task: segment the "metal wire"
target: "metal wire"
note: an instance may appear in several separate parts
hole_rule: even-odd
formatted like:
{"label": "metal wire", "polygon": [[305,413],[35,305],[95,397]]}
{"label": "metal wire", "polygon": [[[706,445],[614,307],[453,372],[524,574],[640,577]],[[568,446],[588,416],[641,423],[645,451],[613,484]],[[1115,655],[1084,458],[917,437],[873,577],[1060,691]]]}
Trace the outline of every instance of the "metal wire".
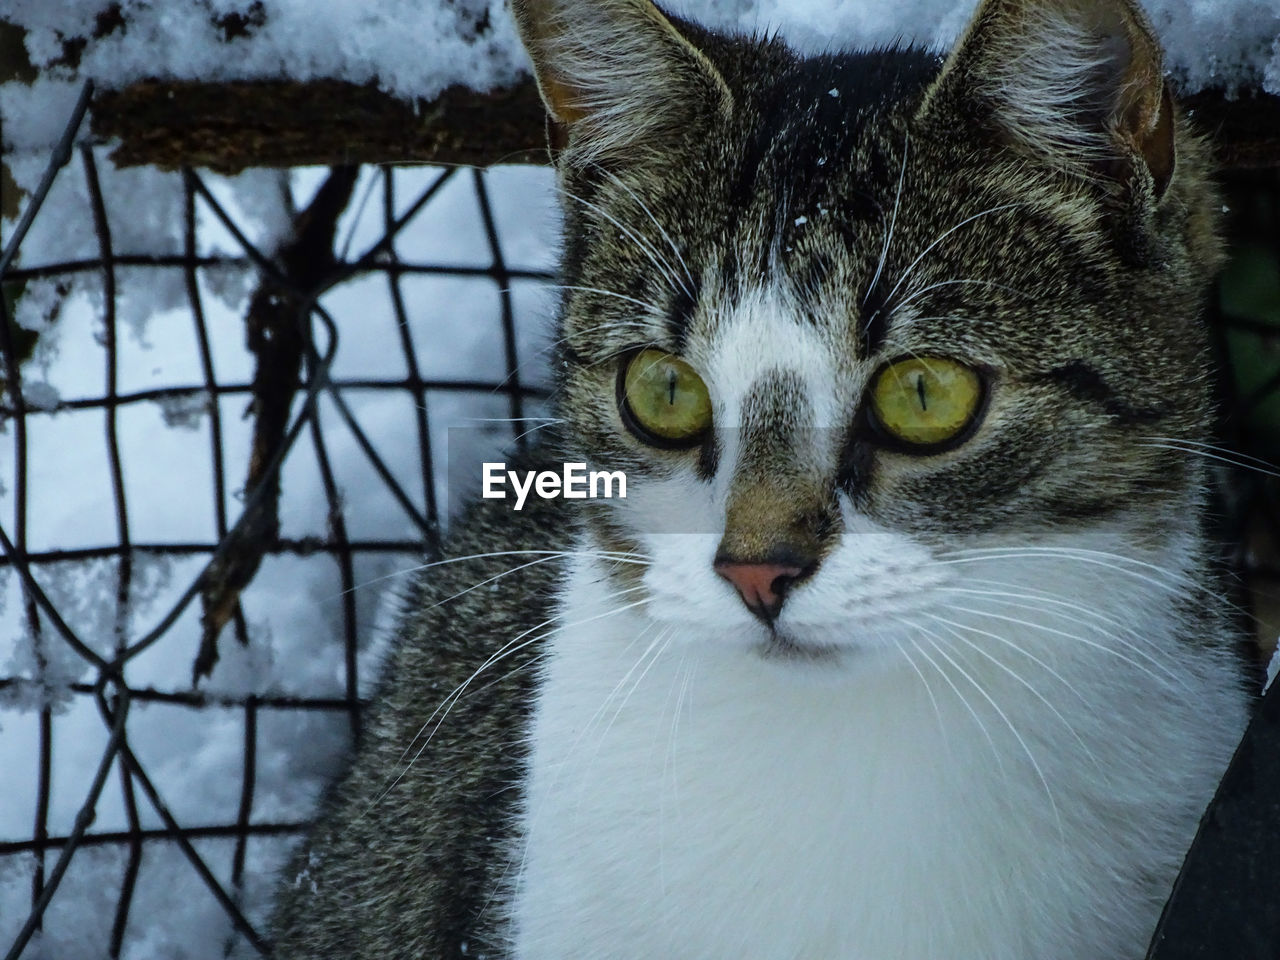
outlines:
{"label": "metal wire", "polygon": [[[14,570],[22,586],[24,623],[36,646],[36,682],[42,682],[53,643],[67,645],[95,671],[94,681],[71,684],[69,694],[94,702],[110,737],[69,832],[58,836],[49,831],[55,719],[51,706],[39,709],[35,819],[29,839],[0,841],[0,855],[34,858],[30,913],[11,944],[0,944],[6,960],[17,960],[32,942],[72,860],[83,848],[111,846],[124,851],[124,867],[107,950],[115,958],[126,948],[135,885],[147,846],[160,842],[176,847],[222,908],[239,938],[265,956],[270,946],[243,912],[247,844],[251,838],[294,835],[306,825],[253,818],[258,771],[258,720],[263,711],[339,711],[357,731],[365,703],[359,695],[355,562],[360,556],[432,556],[439,548],[440,512],[431,453],[429,397],[446,391],[504,396],[512,417],[521,417],[526,401],[545,394],[518,379],[516,321],[509,290],[512,279],[550,280],[549,272],[508,267],[482,174],[475,172],[472,182],[492,263],[485,267],[403,262],[392,242],[458,174],[446,169],[397,217],[393,169],[375,174],[382,196],[382,236],[355,259],[334,260],[322,283],[307,290],[268,252],[257,249],[196,172],[184,170],[183,254],[159,256],[121,255],[115,250],[95,153],[88,146],[74,147],[90,92],[86,87],[38,189],[0,256],[0,282],[58,279],[97,272],[101,279],[105,391],[99,396],[62,401],[50,409],[35,409],[23,398],[21,365],[6,304],[0,297],[0,372],[0,425],[10,427],[15,471],[13,522],[0,522],[0,569]],[[126,665],[166,636],[207,584],[202,579],[241,542],[247,518],[263,505],[292,446],[305,432],[314,451],[329,512],[326,535],[288,538],[275,531],[262,548],[265,555],[315,556],[318,562],[336,562],[341,576],[344,696],[226,696],[181,688],[182,677],[174,677],[174,690],[131,686],[124,679]],[[199,278],[201,270],[230,267],[250,269],[295,297],[302,352],[298,396],[302,399],[254,489],[247,491],[239,518],[228,516],[225,436],[218,400],[226,396],[255,400],[255,383],[218,381]],[[199,392],[208,397],[215,540],[158,544],[133,537],[119,425],[119,413],[133,405]],[[126,719],[134,702],[242,712],[244,736],[239,800],[220,823],[181,823],[131,744]],[[116,529],[112,543],[41,550],[29,550],[29,439],[52,414],[73,410],[102,412]],[[499,291],[505,376],[497,380],[424,378],[411,339],[401,279],[411,275],[469,277]],[[191,384],[136,391],[120,390],[116,272],[122,267],[181,272],[199,357],[200,379]],[[384,275],[407,375],[382,378],[335,378],[329,374],[339,347],[339,326],[319,302],[321,294],[344,282],[375,274]],[[317,405],[323,395],[383,485],[413,524],[413,535],[392,539],[368,537],[350,528]],[[97,257],[29,267],[13,265],[57,175],[75,157],[82,166],[90,200],[87,213],[98,242]],[[109,643],[89,643],[74,630],[41,585],[40,569],[59,562],[100,559],[115,560],[115,626]],[[383,460],[343,395],[351,389],[405,394],[412,398],[421,458],[422,497],[410,495]],[[210,562],[148,630],[130,633],[129,598],[139,557],[205,558]],[[94,832],[91,824],[114,767],[118,772],[127,829]],[[222,223],[240,248],[235,256],[198,255],[201,210]],[[192,841],[216,836],[234,841],[229,886],[220,881]],[[254,642],[238,604],[228,628],[242,645]],[[0,692],[30,679],[0,675]],[[159,818],[162,828],[144,828],[142,810]]]}

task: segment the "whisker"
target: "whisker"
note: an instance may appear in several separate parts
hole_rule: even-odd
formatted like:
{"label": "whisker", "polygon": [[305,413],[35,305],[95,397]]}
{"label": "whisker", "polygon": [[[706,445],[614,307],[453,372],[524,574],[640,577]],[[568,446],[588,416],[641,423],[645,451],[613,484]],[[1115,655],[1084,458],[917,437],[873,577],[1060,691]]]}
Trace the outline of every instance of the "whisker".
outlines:
{"label": "whisker", "polygon": [[[573,759],[584,740],[603,716],[606,710],[634,672],[664,638],[670,639],[674,631],[660,632],[634,662],[621,679],[617,682],[581,729],[566,752],[564,761],[557,771],[549,792],[555,792],[561,780],[570,767]],[[589,768],[594,761],[612,724],[625,704],[625,700],[598,740],[590,758],[586,758],[585,767]],[[626,645],[628,650],[639,643],[648,632],[658,626],[651,621]],[[528,850],[526,846],[517,869],[517,876],[523,875]],[[530,823],[535,823],[542,812],[538,809],[531,812]],[[637,686],[643,676],[636,681]],[[583,789],[587,785],[583,779]]]}
{"label": "whisker", "polygon": [[428,606],[424,609],[430,610],[452,601],[483,586],[494,583],[507,576],[536,565],[559,559],[559,557],[539,557],[501,572],[476,583]]}
{"label": "whisker", "polygon": [[[684,273],[690,284],[696,287],[697,284],[680,250],[661,223],[648,206],[617,174],[598,164],[593,164],[613,182],[628,194],[657,228],[675,255]],[[686,287],[686,292],[693,295]]]}
{"label": "whisker", "polygon": [[1065,842],[1065,834],[1059,810],[1048,782],[1040,765],[1023,737],[1013,724],[1005,712],[982,686],[939,645],[941,638],[926,631],[926,634],[933,637],[929,642],[941,656],[954,666],[957,670],[978,692],[996,712],[1019,743],[1036,773],[1044,789],[1054,815],[1061,839]]}
{"label": "whisker", "polygon": [[974,278],[964,278],[962,279],[953,279],[935,282],[917,290],[912,291],[905,297],[894,305],[894,310],[900,310],[915,299],[939,288],[952,285],[975,284],[995,288],[1030,299],[1031,295],[1010,286],[996,282]]}
{"label": "whisker", "polygon": [[667,761],[664,765],[664,773],[668,762],[672,772],[672,791],[675,804],[679,808],[678,781],[675,759],[680,720],[686,697],[691,689],[698,662],[696,658],[686,666],[690,654],[687,650],[682,656],[677,671],[679,685],[668,743]]}
{"label": "whisker", "polygon": [[[1100,767],[1098,760],[1073,726],[1054,704],[1050,701],[1032,684],[1008,665],[966,637],[961,632],[970,628],[931,614],[926,614],[956,638],[995,665],[1027,689],[1044,704],[1067,729],[1095,764]],[[1088,703],[1073,685],[1069,683],[1043,661],[1023,649],[1015,643],[1005,640],[1007,644],[1047,670],[1081,698],[1083,702]],[[1000,640],[1004,640],[993,633],[972,628],[977,633]]]}
{"label": "whisker", "polygon": [[647,565],[651,562],[638,554],[626,554],[618,552],[516,550],[477,554],[449,558],[416,565],[359,583],[343,591],[321,598],[319,602],[328,602],[372,585],[443,565],[471,560],[488,559],[505,556],[518,556],[539,555],[549,559],[574,556],[594,556],[598,558]]}
{"label": "whisker", "polygon": [[693,294],[684,283],[648,241],[633,230],[622,223],[597,204],[592,203],[566,190],[561,190],[563,195],[583,205],[608,221],[620,230],[628,239],[632,240],[664,278],[672,289],[679,289],[692,299]]}
{"label": "whisker", "polygon": [[[399,784],[421,757],[453,708],[476,678],[494,664],[559,630],[568,629],[614,615],[648,602],[647,597],[575,622],[562,625],[526,640],[524,638],[559,619],[558,615],[549,618],[519,634],[486,659],[479,667],[438,705],[411,740],[400,757],[401,762],[438,715],[439,718],[421,745],[405,767],[372,803],[371,807],[380,802]],[[644,588],[643,584],[615,592],[615,598]]]}
{"label": "whisker", "polygon": [[[1155,672],[1120,652],[1087,637],[988,610],[979,610],[955,605],[955,610],[977,616],[994,618],[1045,632],[1082,643],[1095,649],[1109,653],[1146,674],[1158,682],[1164,683]],[[1116,640],[1163,671],[1168,678],[1177,685],[1190,689],[1185,680],[1154,657],[1117,635],[1104,632],[1108,639]]]}
{"label": "whisker", "polygon": [[[1211,445],[1181,440],[1177,438],[1145,438],[1137,444],[1144,447],[1172,450],[1191,454],[1270,477],[1280,477],[1280,471],[1267,461]],[[1253,463],[1243,462],[1250,459]]]}
{"label": "whisker", "polygon": [[463,418],[463,422],[496,423],[546,422],[561,423],[565,422],[564,418],[544,417],[515,417],[509,418],[491,417],[487,418],[473,417]]}
{"label": "whisker", "polygon": [[1012,202],[988,208],[966,218],[942,233],[932,242],[916,257],[899,278],[883,303],[889,304],[898,290],[924,258],[944,240],[949,236],[966,225],[986,216],[1016,207],[1026,205],[1022,202]]}
{"label": "whisker", "polygon": [[[587,721],[567,752],[565,757],[572,757],[585,739],[603,717],[605,711],[624,687],[634,671],[662,638],[663,631],[656,622],[650,622],[635,636],[631,638],[623,652],[627,652],[640,643],[651,630],[656,631],[657,635],[622,677],[616,683]],[[597,752],[603,741],[604,733],[597,743]],[[594,760],[595,751],[591,759]]]}
{"label": "whisker", "polygon": [[675,634],[675,629],[668,626],[655,640],[641,657],[641,662],[657,644],[662,643],[649,659],[648,663],[637,677],[626,695],[618,706],[609,722],[601,733],[599,742],[601,746],[606,739],[610,730],[622,712],[632,696],[646,677],[648,673],[669,647]]}
{"label": "whisker", "polygon": [[[999,597],[1025,601],[1034,600],[1067,609],[1120,628],[1124,626],[1121,621],[1100,611],[1054,597],[1042,591],[1033,591],[1027,587],[1028,592],[1020,593],[1009,590],[1003,591],[981,590],[970,588],[947,586],[938,588],[946,592],[968,594],[986,597]],[[1005,582],[983,579],[975,579],[968,582],[1006,587],[1016,586]],[[1043,609],[1038,606],[1033,606],[1029,609]]]}
{"label": "whisker", "polygon": [[541,652],[503,674],[488,681],[474,690],[474,694],[479,694],[490,688],[500,684],[516,674],[546,660],[547,656],[546,652]]}
{"label": "whisker", "polygon": [[522,550],[520,551],[506,551],[449,558],[416,565],[359,583],[347,589],[323,598],[320,602],[328,602],[375,584],[405,576],[438,566],[470,560],[495,558],[500,556],[536,554],[540,555],[557,556],[565,555],[565,551],[544,551]]}
{"label": "whisker", "polygon": [[[441,705],[446,709],[432,732],[414,757],[415,761],[429,744],[431,738],[447,717],[448,713],[461,697],[471,682],[487,668],[514,651],[508,650],[511,645],[537,630],[555,623],[560,617],[556,615],[519,634],[477,668],[468,679],[451,693]],[[648,602],[648,597],[568,624],[562,624],[552,630],[546,631],[521,644],[520,648],[542,639],[558,631],[566,630],[616,614]],[[610,598],[615,599],[645,589],[641,584],[615,591]],[[418,731],[410,745],[417,740],[440,709],[439,706]]]}
{"label": "whisker", "polygon": [[[1006,597],[1016,600],[1028,601],[1032,600],[1073,611],[1096,622],[1100,622],[1116,629],[1138,641],[1146,639],[1122,621],[1099,610],[1063,600],[1059,596],[1043,591],[1038,591],[1024,585],[998,580],[976,578],[965,582],[1005,588],[1009,590],[1020,589],[1022,593],[994,591],[970,590],[958,587],[942,587],[942,589],[955,593],[968,593],[981,596]],[[1024,602],[1013,605],[1026,609],[1043,610],[1039,605],[1029,605]],[[1109,636],[1114,635],[1106,631]]]}
{"label": "whisker", "polygon": [[[1134,577],[1168,592],[1177,592],[1196,582],[1188,576],[1171,571],[1154,564],[1121,555],[1081,548],[1049,547],[1031,547],[1027,548],[978,548],[939,554],[939,564],[953,564],[979,562],[1004,559],[1074,559],[1084,563],[1089,563]],[[1109,561],[1122,561],[1175,577],[1176,585],[1163,582],[1152,577]]]}
{"label": "whisker", "polygon": [[861,301],[864,306],[866,299],[875,288],[879,281],[885,264],[895,230],[897,217],[902,193],[909,152],[910,136],[907,132],[904,137],[903,157],[889,226],[873,276],[866,289],[868,291]]}
{"label": "whisker", "polygon": [[560,420],[553,420],[544,423],[540,423],[520,433],[514,435],[513,441],[518,442],[524,438],[540,430],[549,429],[566,421]]}
{"label": "whisker", "polygon": [[[412,769],[427,747],[452,708],[473,680],[488,667],[542,639],[544,634],[518,644],[519,637],[503,645],[498,652],[489,657],[461,684],[442,701],[422,725],[397,760],[397,765],[404,761],[409,752],[436,716],[440,714],[440,719],[427,737],[423,744],[391,781],[369,804],[356,819],[356,823],[385,799]],[[537,625],[541,627],[554,622],[553,618]]]}
{"label": "whisker", "polygon": [[[605,700],[579,732],[565,754],[565,761],[559,767],[548,792],[556,793],[571,759],[589,730],[615,693],[612,690]],[[523,877],[529,848],[525,845],[522,850],[519,862],[508,861],[501,874],[498,882],[495,886],[499,887],[506,883],[509,877],[514,873],[517,886]],[[625,650],[629,650],[652,629],[656,628],[655,622],[649,622],[627,643]],[[526,833],[542,814],[540,807],[527,813],[528,823]]]}
{"label": "whisker", "polygon": [[[1250,620],[1255,619],[1249,612],[1229,598],[1215,591],[1186,572],[1171,569],[1126,555],[1090,549],[1054,546],[1048,547],[1005,548],[976,548],[954,551],[937,555],[941,557],[961,558],[934,560],[939,565],[978,562],[988,559],[1066,559],[1099,566],[1138,579],[1181,599],[1191,592],[1202,594],[1205,598]],[[1118,561],[1140,567],[1168,577],[1173,582],[1165,583],[1141,573],[1107,561]]]}
{"label": "whisker", "polygon": [[[931,686],[923,673],[897,637],[893,637],[894,644],[909,664],[921,681],[925,689],[934,710],[938,723],[940,733],[945,744],[949,742],[946,726],[943,720],[938,702]],[[913,625],[907,624],[913,629],[919,629]]]}
{"label": "whisker", "polygon": [[664,313],[660,307],[652,303],[608,289],[582,285],[569,284],[548,285],[557,289],[592,293],[617,299],[639,307],[647,313],[658,319],[664,319]]}
{"label": "whisker", "polygon": [[[907,636],[908,641],[934,668],[952,690],[979,727],[990,746],[995,760],[1001,772],[1005,773],[1003,759],[988,728],[972,705],[959,689],[947,673],[912,636]],[[927,637],[931,634],[927,629],[899,618],[895,618],[911,629]],[[937,647],[930,640],[930,645]]]}
{"label": "whisker", "polygon": [[[652,339],[653,324],[639,320],[624,320],[610,319],[587,327],[574,329],[573,331],[546,344],[539,352],[545,356],[552,356],[556,348],[575,338],[580,338],[596,331],[606,329],[614,331],[633,330],[642,341]],[[592,364],[593,365],[616,358],[621,354],[614,352]]]}
{"label": "whisker", "polygon": [[[1050,664],[1015,642],[1002,635],[982,629],[972,625],[963,625],[938,617],[944,622],[954,627],[960,627],[987,637],[1008,646],[1029,659],[1048,672],[1081,699],[1084,704],[1090,703],[1073,684],[1064,677]],[[937,617],[937,615],[929,612],[928,616]]]}

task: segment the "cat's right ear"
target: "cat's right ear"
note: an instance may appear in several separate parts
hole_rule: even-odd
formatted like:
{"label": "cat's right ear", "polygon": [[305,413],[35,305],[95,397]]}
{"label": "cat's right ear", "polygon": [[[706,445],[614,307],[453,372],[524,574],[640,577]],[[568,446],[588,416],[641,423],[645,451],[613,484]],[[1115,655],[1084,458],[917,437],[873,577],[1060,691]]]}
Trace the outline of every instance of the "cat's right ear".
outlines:
{"label": "cat's right ear", "polygon": [[1162,54],[1153,29],[1136,0],[983,0],[924,102],[921,115],[939,111],[977,123],[1000,135],[1010,146],[1061,169],[1090,177],[1143,181],[1143,192],[1158,200],[1173,175],[1175,146],[1173,105],[1162,72]]}
{"label": "cat's right ear", "polygon": [[513,10],[521,39],[532,60],[538,87],[548,112],[549,138],[553,153],[571,164],[641,159],[645,154],[669,154],[671,139],[697,135],[714,113],[728,114],[732,107],[732,94],[720,73],[702,52],[650,0],[513,0]]}

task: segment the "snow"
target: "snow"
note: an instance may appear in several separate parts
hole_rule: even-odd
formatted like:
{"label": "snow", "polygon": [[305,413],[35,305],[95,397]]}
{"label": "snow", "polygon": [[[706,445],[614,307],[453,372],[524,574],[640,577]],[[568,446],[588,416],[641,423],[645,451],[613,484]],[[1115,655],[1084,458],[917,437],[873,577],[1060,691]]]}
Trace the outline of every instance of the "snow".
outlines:
{"label": "snow", "polygon": [[199,430],[202,421],[210,406],[211,398],[209,390],[194,390],[161,396],[155,401],[160,410],[165,427],[180,427],[191,431]]}
{"label": "snow", "polygon": [[28,406],[39,410],[50,411],[56,408],[61,398],[55,388],[46,381],[32,380],[23,380],[22,391],[24,401]]}
{"label": "snow", "polygon": [[[77,69],[59,65],[33,87],[15,83],[0,86],[0,111],[5,115],[5,142],[24,150],[54,143],[78,80],[91,78],[104,87],[119,87],[148,76],[177,80],[236,80],[288,77],[297,79],[336,78],[360,84],[373,83],[397,97],[431,99],[453,84],[485,91],[513,83],[528,69],[504,0],[456,0],[448,3],[417,0],[328,0],[320,17],[313,0],[209,0],[182,4],[121,0],[117,5],[126,25],[94,38],[110,0],[7,0],[4,18],[26,28],[29,57],[38,68],[63,63],[70,40],[86,40]],[[971,0],[675,0],[673,11],[714,27],[747,32],[779,31],[799,49],[810,52],[891,44],[903,39],[942,50],[953,42],[975,6]],[[1146,7],[1168,53],[1168,66],[1183,90],[1256,88],[1280,94],[1280,8],[1274,0],[1146,0]]]}
{"label": "snow", "polygon": [[[98,164],[113,253],[117,256],[180,257],[184,247],[184,192],[180,176],[146,167],[118,170],[105,163]],[[90,191],[85,166],[77,155],[61,173],[24,242],[22,267],[33,268],[60,262],[90,260],[101,256],[100,243],[90,215]],[[125,328],[140,340],[149,321],[158,314],[187,306],[187,292],[182,271],[118,266],[116,308]],[[249,171],[235,178],[219,178],[214,194],[235,209],[261,245],[271,248],[287,228],[288,218],[277,171]],[[60,311],[73,307],[67,301],[66,278],[30,280],[19,301],[15,319],[23,328],[41,331],[41,351],[51,350],[63,324],[52,322]],[[47,150],[7,155],[5,161],[18,187],[29,193],[35,190],[48,162]],[[88,299],[94,315],[101,315],[103,304],[102,274],[88,271],[75,278],[76,296]],[[240,254],[232,237],[211,222],[204,232],[204,255]],[[229,284],[224,273],[210,290],[226,305],[237,304],[248,288],[244,266],[235,271],[242,283]],[[65,125],[68,111],[63,111],[59,125]]]}

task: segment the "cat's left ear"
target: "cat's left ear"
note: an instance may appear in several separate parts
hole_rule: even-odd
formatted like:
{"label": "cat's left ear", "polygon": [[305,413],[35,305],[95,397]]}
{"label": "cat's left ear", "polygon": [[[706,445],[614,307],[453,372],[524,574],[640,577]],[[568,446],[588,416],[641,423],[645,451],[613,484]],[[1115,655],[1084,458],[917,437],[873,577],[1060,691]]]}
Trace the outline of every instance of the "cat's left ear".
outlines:
{"label": "cat's left ear", "polygon": [[1175,157],[1173,104],[1163,76],[1161,50],[1149,21],[1134,0],[983,0],[920,109],[923,115],[949,110],[957,116],[990,125],[1012,146],[1069,171],[1124,179],[1146,170],[1153,199],[1161,198],[1173,175]]}
{"label": "cat's left ear", "polygon": [[650,0],[513,0],[512,6],[520,36],[532,60],[537,83],[548,113],[552,150],[569,146],[571,162],[632,159],[650,152],[662,154],[673,138],[696,136],[711,114],[731,111],[733,99],[725,80],[703,52]]}

